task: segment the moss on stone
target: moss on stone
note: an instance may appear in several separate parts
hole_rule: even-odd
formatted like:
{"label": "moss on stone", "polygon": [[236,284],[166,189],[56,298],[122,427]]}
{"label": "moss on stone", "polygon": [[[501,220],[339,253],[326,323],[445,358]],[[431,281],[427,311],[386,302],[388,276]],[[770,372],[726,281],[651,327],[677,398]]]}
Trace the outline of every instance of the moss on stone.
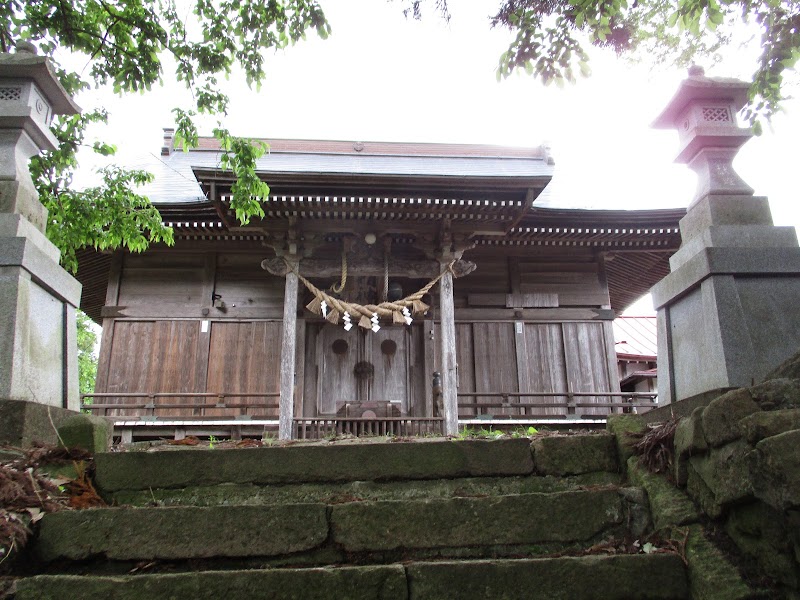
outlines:
{"label": "moss on stone", "polygon": [[700,457],[692,457],[690,461],[696,472],[713,495],[715,503],[723,507],[745,500],[753,496],[753,486],[749,468],[748,455],[753,449],[745,440],[741,439],[718,448],[713,448],[707,455]]}
{"label": "moss on stone", "polygon": [[675,526],[699,522],[700,513],[692,501],[680,490],[667,481],[665,477],[649,472],[639,464],[637,457],[631,457],[628,462],[628,472],[631,483],[641,487],[647,492],[653,524],[656,530],[660,530]]}
{"label": "moss on stone", "polygon": [[740,420],[749,415],[761,410],[748,389],[742,388],[726,393],[711,402],[703,411],[702,422],[705,438],[710,447],[718,447],[741,438]]}
{"label": "moss on stone", "polygon": [[37,443],[58,444],[57,428],[66,420],[77,413],[60,407],[20,400],[13,400],[0,398],[0,443],[18,447],[28,447]]}
{"label": "moss on stone", "polygon": [[646,425],[640,416],[635,415],[615,414],[607,417],[606,430],[615,436],[615,440],[619,462],[624,465],[633,454],[633,446],[636,440],[629,435],[634,434],[642,433],[646,430]]}
{"label": "moss on stone", "polygon": [[794,430],[761,440],[756,444],[754,452],[748,457],[749,471],[753,485],[754,494],[763,501],[779,510],[800,507],[800,430]]}
{"label": "moss on stone", "polygon": [[216,600],[221,598],[271,600],[328,600],[333,597],[354,600],[404,600],[408,598],[405,571],[402,565],[333,568],[248,570],[244,571],[210,571],[194,573],[141,575],[118,577],[89,577],[69,575],[41,576],[20,580],[17,585],[16,600],[62,600],[74,598],[102,598],[108,600],[144,600],[167,599]]}
{"label": "moss on stone", "polygon": [[333,504],[369,500],[405,500],[432,498],[473,497],[492,495],[559,492],[585,487],[612,486],[621,484],[621,475],[602,471],[568,477],[538,476],[492,477],[380,482],[362,481],[339,483],[270,485],[262,486],[251,484],[221,484],[209,486],[194,486],[178,489],[124,490],[109,495],[109,499],[117,504],[141,506],[148,506],[155,502],[158,506],[189,506],[256,505],[305,502]]}
{"label": "moss on stone", "polygon": [[627,504],[625,511],[627,515],[627,527],[630,535],[636,538],[640,538],[653,529],[650,508],[647,493],[640,487],[624,487],[619,490],[621,496]]}
{"label": "moss on stone", "polygon": [[481,498],[459,498],[404,502],[361,502],[333,506],[331,510],[331,529],[334,542],[353,552],[442,547],[471,547],[510,544],[533,544],[547,542],[569,542],[591,540],[603,532],[624,523],[623,503],[616,489],[548,494],[528,494]]}
{"label": "moss on stone", "polygon": [[722,514],[723,507],[715,501],[714,495],[705,483],[703,479],[695,469],[693,462],[689,461],[687,465],[687,476],[686,493],[701,509],[705,514],[714,519],[719,518]]}
{"label": "moss on stone", "polygon": [[689,581],[692,600],[750,600],[755,597],[755,592],[747,585],[734,565],[706,538],[702,528],[698,524],[689,527],[686,549],[686,558],[688,563]]}
{"label": "moss on stone", "polygon": [[532,444],[536,471],[541,474],[559,476],[572,475],[597,471],[606,471],[615,472],[619,470],[614,436],[606,434],[596,435],[552,436],[535,438]]}
{"label": "moss on stone", "polygon": [[642,555],[595,556],[521,560],[493,560],[462,562],[415,563],[408,566],[408,575],[410,598],[495,598],[509,600],[668,600],[684,599],[688,597],[688,588],[683,564],[677,556],[664,554]]}
{"label": "moss on stone", "polygon": [[763,439],[777,435],[789,431],[800,429],[800,409],[786,409],[766,412],[761,412],[755,413],[746,417],[739,423],[747,442],[754,445]]}
{"label": "moss on stone", "polygon": [[139,490],[214,485],[221,483],[285,484],[304,482],[338,482],[362,480],[374,481],[428,479],[485,476],[507,476],[532,474],[533,468],[529,439],[509,439],[493,441],[443,441],[409,444],[384,443],[332,446],[294,446],[252,449],[210,450],[188,450],[176,452],[130,453],[105,453],[96,455],[96,480],[98,487],[106,493],[122,490]]}
{"label": "moss on stone", "polygon": [[108,419],[86,414],[75,414],[63,422],[58,428],[59,439],[64,446],[68,448],[76,447],[94,453],[106,452],[111,444],[113,432],[113,425]]}
{"label": "moss on stone", "polygon": [[782,378],[777,379],[772,379],[753,387],[749,390],[755,402],[758,403],[762,410],[769,411],[779,409],[787,409],[800,407],[800,380],[796,379]]}
{"label": "moss on stone", "polygon": [[797,563],[794,561],[792,544],[787,535],[787,524],[782,514],[762,502],[757,501],[731,508],[726,524],[726,531],[741,551],[755,561],[764,573],[786,586],[796,589],[800,580]]}
{"label": "moss on stone", "polygon": [[676,429],[674,439],[675,458],[674,463],[674,475],[676,483],[682,487],[686,485],[688,475],[687,464],[690,457],[706,451],[708,447],[704,434],[702,422],[704,407],[697,407],[690,416],[681,420]]}
{"label": "moss on stone", "polygon": [[263,556],[289,554],[311,549],[322,544],[329,534],[325,505],[316,504],[282,505],[258,507],[235,506],[223,507],[115,508],[49,513],[41,521],[35,551],[37,558],[45,563],[60,559],[83,560],[101,554],[111,560],[139,560]]}

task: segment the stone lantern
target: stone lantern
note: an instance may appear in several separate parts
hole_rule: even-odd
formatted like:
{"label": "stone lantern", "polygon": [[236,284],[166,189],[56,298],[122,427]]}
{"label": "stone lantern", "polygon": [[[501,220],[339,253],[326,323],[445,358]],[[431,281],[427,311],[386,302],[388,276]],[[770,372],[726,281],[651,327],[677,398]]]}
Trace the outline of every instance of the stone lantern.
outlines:
{"label": "stone lantern", "polygon": [[9,407],[9,403],[27,402],[74,410],[79,409],[75,312],[80,300],[81,285],[59,266],[60,251],[44,236],[48,213],[39,200],[29,172],[28,162],[31,157],[45,150],[54,150],[58,144],[49,127],[54,114],[78,114],[79,109],[59,83],[47,58],[36,56],[29,44],[21,43],[14,54],[0,54],[0,398],[4,404],[0,408],[0,419],[4,419],[3,441],[18,440],[11,431],[21,420],[9,421],[9,414],[30,411]]}
{"label": "stone lantern", "polygon": [[757,196],[733,169],[732,163],[740,148],[753,136],[751,130],[737,126],[736,115],[746,103],[749,84],[735,79],[706,77],[701,69],[694,67],[652,126],[678,130],[680,146],[676,162],[689,166],[698,176],[697,191],[680,225],[682,245],[670,260],[671,273],[651,290],[658,315],[659,399],[663,403],[714,395],[729,388],[751,386],[800,348],[800,252],[794,227],[774,227],[767,198]]}
{"label": "stone lantern", "polygon": [[678,91],[652,126],[664,129],[677,129],[681,147],[675,162],[687,165],[698,174],[698,184],[694,202],[710,194],[753,195],[753,190],[733,171],[732,162],[739,150],[753,135],[750,129],[740,128],[737,123],[736,115],[746,103],[749,84],[735,79],[711,78],[705,77],[701,68],[693,66],[689,78],[683,81]]}
{"label": "stone lantern", "polygon": [[19,51],[15,54],[0,54],[0,212],[18,214],[23,216],[40,231],[45,232],[46,211],[39,201],[29,174],[28,162],[31,157],[45,150],[55,150],[59,144],[49,128],[54,114],[77,114],[79,109],[56,79],[48,60],[26,51]]}

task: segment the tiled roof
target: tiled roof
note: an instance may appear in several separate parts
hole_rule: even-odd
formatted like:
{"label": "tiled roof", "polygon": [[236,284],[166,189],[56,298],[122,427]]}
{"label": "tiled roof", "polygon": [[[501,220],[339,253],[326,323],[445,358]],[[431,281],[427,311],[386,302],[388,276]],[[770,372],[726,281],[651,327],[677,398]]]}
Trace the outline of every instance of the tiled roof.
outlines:
{"label": "tiled roof", "polygon": [[613,326],[616,352],[618,357],[633,359],[637,358],[654,360],[657,354],[657,337],[656,316],[621,316],[613,321]]}

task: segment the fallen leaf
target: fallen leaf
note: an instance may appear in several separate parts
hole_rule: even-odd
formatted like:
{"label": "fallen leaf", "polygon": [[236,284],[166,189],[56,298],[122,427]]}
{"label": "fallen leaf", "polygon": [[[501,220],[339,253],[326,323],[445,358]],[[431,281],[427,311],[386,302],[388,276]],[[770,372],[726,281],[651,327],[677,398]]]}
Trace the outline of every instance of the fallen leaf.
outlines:
{"label": "fallen leaf", "polygon": [[200,441],[197,437],[193,436],[188,436],[184,438],[179,440],[168,440],[168,444],[173,445],[179,445],[194,446],[199,445]]}

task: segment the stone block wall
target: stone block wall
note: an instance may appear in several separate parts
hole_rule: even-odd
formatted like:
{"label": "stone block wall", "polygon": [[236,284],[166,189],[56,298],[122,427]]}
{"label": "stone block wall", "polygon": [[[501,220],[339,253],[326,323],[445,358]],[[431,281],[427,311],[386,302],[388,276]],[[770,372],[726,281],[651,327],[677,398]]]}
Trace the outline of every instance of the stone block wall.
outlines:
{"label": "stone block wall", "polygon": [[721,523],[725,530],[744,555],[751,559],[791,597],[800,592],[800,353],[770,374],[765,382],[754,387],[737,389],[720,396],[705,407],[697,408],[679,423],[675,436],[674,479],[705,514]]}

